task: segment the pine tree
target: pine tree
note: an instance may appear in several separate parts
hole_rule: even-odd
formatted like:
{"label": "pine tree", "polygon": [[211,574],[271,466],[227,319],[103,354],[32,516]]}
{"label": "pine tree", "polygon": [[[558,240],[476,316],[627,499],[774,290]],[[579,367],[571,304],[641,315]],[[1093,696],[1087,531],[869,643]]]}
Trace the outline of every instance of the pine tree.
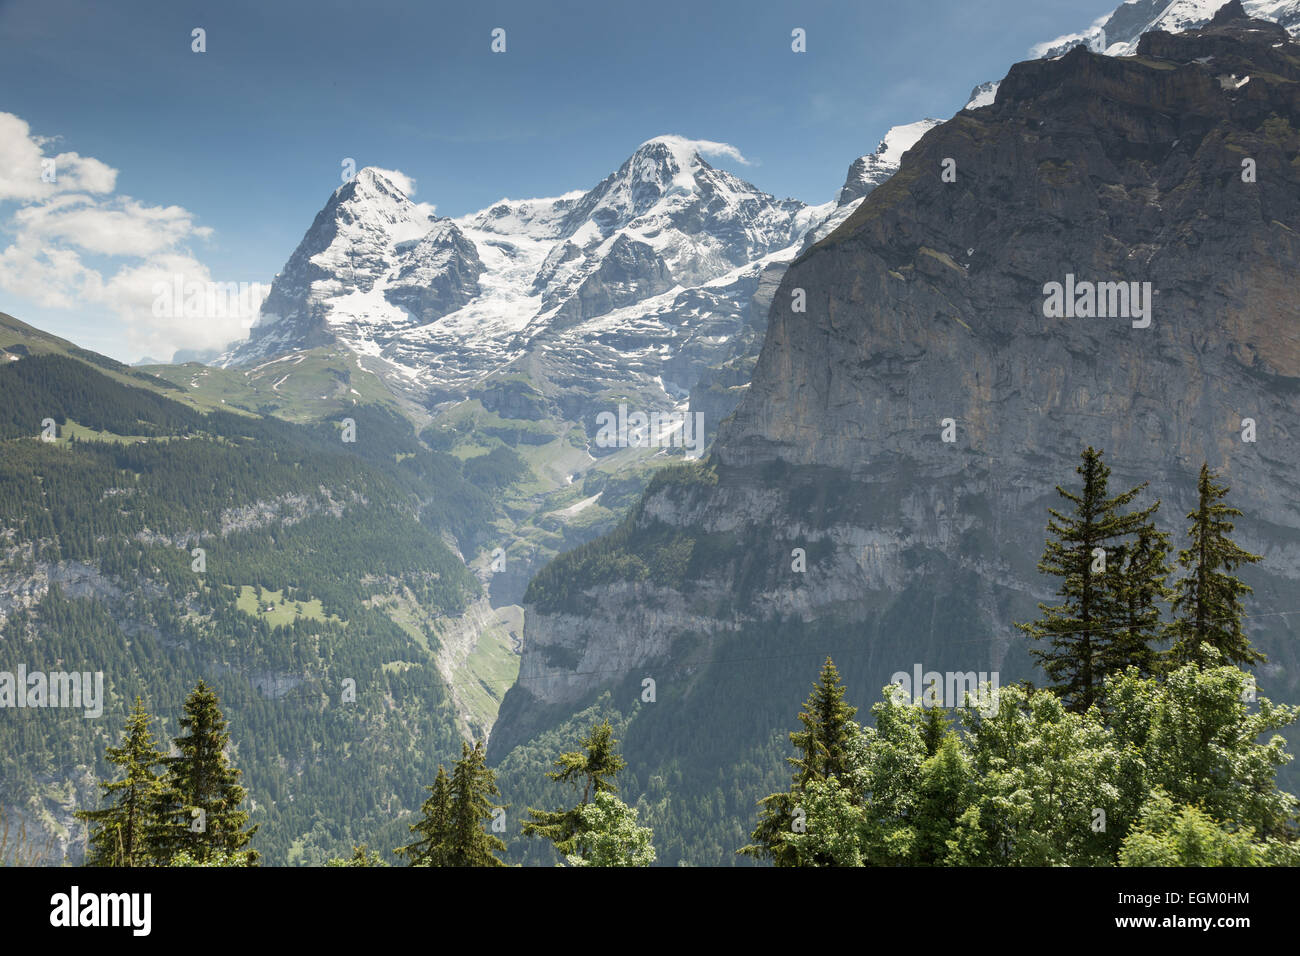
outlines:
{"label": "pine tree", "polygon": [[762,810],[749,844],[737,852],[760,859],[770,859],[777,865],[796,865],[797,853],[787,840],[789,834],[798,832],[803,821],[799,812],[799,797],[811,782],[824,781],[832,776],[847,787],[850,758],[850,744],[859,730],[853,719],[857,710],[844,701],[845,689],[831,658],[827,657],[813,690],[798,717],[804,728],[788,735],[799,754],[786,760],[795,768],[790,791],[769,795],[760,802]]}
{"label": "pine tree", "polygon": [[[180,725],[184,733],[173,740],[179,755],[162,758],[167,770],[163,790],[156,805],[156,820],[149,840],[151,852],[157,861],[166,862],[182,851],[201,864],[218,855],[240,853],[258,829],[257,825],[245,830],[249,812],[238,809],[247,792],[238,782],[241,771],[230,766],[225,751],[230,738],[216,693],[201,680],[186,699]],[[258,860],[256,850],[242,854],[250,866]]]}
{"label": "pine tree", "polygon": [[1167,627],[1162,621],[1162,605],[1171,599],[1173,592],[1167,583],[1171,570],[1168,559],[1171,547],[1169,536],[1149,522],[1137,530],[1135,542],[1123,548],[1123,561],[1114,565],[1122,569],[1113,585],[1118,591],[1124,615],[1124,626],[1113,633],[1099,655],[1104,673],[1108,675],[1121,672],[1130,666],[1136,667],[1142,676],[1149,676],[1161,669],[1162,655],[1154,646],[1164,639]]}
{"label": "pine tree", "polygon": [[1099,697],[1103,679],[1119,663],[1120,653],[1107,647],[1126,630],[1128,621],[1119,576],[1112,571],[1115,564],[1122,564],[1127,548],[1123,539],[1149,526],[1158,503],[1136,513],[1120,513],[1146,486],[1140,485],[1111,498],[1108,488],[1110,470],[1102,460],[1102,453],[1088,446],[1076,471],[1084,480],[1079,495],[1057,486],[1057,493],[1075,507],[1071,516],[1049,507],[1048,537],[1038,571],[1062,578],[1058,591],[1063,603],[1056,605],[1038,605],[1044,616],[1037,622],[1017,625],[1036,641],[1049,640],[1049,649],[1032,648],[1032,652],[1053,684],[1052,688],[1074,711],[1085,712]]}
{"label": "pine tree", "polygon": [[504,866],[503,862],[494,854],[505,850],[505,843],[484,829],[484,825],[493,819],[495,806],[489,798],[499,795],[494,773],[486,765],[484,745],[480,740],[471,751],[468,744],[462,743],[462,758],[454,768],[450,788],[453,799],[449,829],[448,866]]}
{"label": "pine tree", "polygon": [[582,800],[576,807],[554,811],[528,810],[532,820],[523,824],[523,833],[527,836],[540,836],[550,840],[562,856],[567,856],[579,853],[577,838],[585,826],[581,811],[596,793],[618,793],[613,778],[627,765],[616,749],[617,740],[613,737],[612,728],[607,720],[594,727],[582,744],[583,750],[563,753],[555,762],[556,770],[546,774],[555,782],[567,782],[575,786],[582,785]]}
{"label": "pine tree", "polygon": [[98,810],[78,810],[75,815],[91,825],[86,866],[141,866],[151,862],[147,850],[147,835],[152,824],[154,808],[162,789],[162,781],[154,768],[161,765],[164,755],[157,747],[150,725],[153,719],[144,708],[142,699],[138,696],[128,716],[122,746],[106,748],[107,761],[123,769],[121,779],[111,782],[101,782],[102,798],[108,805]]}
{"label": "pine tree", "polygon": [[804,727],[803,731],[792,732],[790,740],[803,755],[787,759],[797,769],[796,784],[801,787],[813,779],[823,779],[832,775],[844,779],[848,768],[848,748],[856,729],[853,720],[857,709],[844,702],[845,690],[832,659],[828,655],[820,673],[819,680],[798,718]]}
{"label": "pine tree", "polygon": [[1242,627],[1243,607],[1240,598],[1253,590],[1232,574],[1239,565],[1258,562],[1261,558],[1238,547],[1228,536],[1235,527],[1230,519],[1243,513],[1222,503],[1229,490],[1227,485],[1218,482],[1206,463],[1201,468],[1198,483],[1198,507],[1186,517],[1192,522],[1188,532],[1191,546],[1179,552],[1178,561],[1186,575],[1177,584],[1172,631],[1175,641],[1170,653],[1175,663],[1204,663],[1203,643],[1213,647],[1220,653],[1222,663],[1248,665],[1264,661],[1265,657],[1252,647]]}
{"label": "pine tree", "polygon": [[421,808],[422,819],[408,828],[419,836],[414,842],[393,851],[400,856],[405,856],[411,866],[448,866],[452,808],[451,784],[443,766],[439,765],[434,784],[426,788],[431,792]]}

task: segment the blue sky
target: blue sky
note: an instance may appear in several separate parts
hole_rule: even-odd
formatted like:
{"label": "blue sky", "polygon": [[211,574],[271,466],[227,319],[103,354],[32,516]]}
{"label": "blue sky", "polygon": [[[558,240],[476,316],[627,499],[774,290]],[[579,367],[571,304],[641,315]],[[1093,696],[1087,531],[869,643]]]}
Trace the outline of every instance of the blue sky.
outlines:
{"label": "blue sky", "polygon": [[[645,140],[665,132],[733,144],[751,163],[712,159],[773,194],[818,203],[833,198],[852,159],[873,149],[889,126],[959,111],[975,83],[1001,77],[1033,44],[1082,29],[1115,5],[1104,0],[903,0],[899,2],[597,2],[357,3],[284,0],[140,3],[0,0],[0,113],[17,117],[44,156],[62,155],[60,192],[34,196],[0,179],[0,261],[0,310],[126,361],[147,353],[163,358],[186,337],[132,315],[132,282],[142,282],[141,261],[199,263],[217,281],[270,282],[339,181],[341,160],[400,170],[416,182],[416,199],[455,217],[500,199],[553,195],[596,184]],[[101,216],[61,220],[43,204],[74,192]],[[123,231],[82,248],[68,225]],[[806,29],[808,52],[792,54],[790,32]],[[506,29],[506,53],[489,51],[494,27]],[[206,29],[206,53],[191,52],[192,28]],[[13,121],[0,157],[16,155]]]}

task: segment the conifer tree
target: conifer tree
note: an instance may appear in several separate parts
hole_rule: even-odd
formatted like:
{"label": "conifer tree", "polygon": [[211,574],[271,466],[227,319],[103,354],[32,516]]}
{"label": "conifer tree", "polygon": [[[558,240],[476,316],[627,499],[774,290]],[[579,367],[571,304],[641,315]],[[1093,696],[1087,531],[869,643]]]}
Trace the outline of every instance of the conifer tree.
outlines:
{"label": "conifer tree", "polygon": [[523,833],[527,836],[540,836],[550,840],[563,857],[578,854],[579,848],[576,838],[584,829],[582,810],[597,793],[618,793],[613,778],[627,765],[616,749],[617,739],[613,737],[611,724],[606,720],[594,727],[582,743],[582,750],[564,753],[555,762],[556,770],[546,774],[550,779],[582,787],[582,801],[575,807],[557,811],[527,810],[533,820],[523,823]]}
{"label": "conifer tree", "polygon": [[956,834],[958,820],[973,798],[973,771],[968,757],[956,733],[948,729],[922,766],[916,785],[916,802],[912,822],[915,835],[911,862],[920,865],[945,865],[951,853],[948,844]]}
{"label": "conifer tree", "polygon": [[495,806],[489,798],[499,795],[494,773],[486,765],[484,744],[479,740],[472,750],[466,743],[462,743],[462,758],[454,768],[450,786],[453,802],[449,827],[448,866],[504,866],[503,862],[494,854],[505,850],[505,844],[498,838],[485,830],[483,826],[493,819]]}
{"label": "conifer tree", "polygon": [[1199,473],[1197,509],[1188,514],[1190,547],[1179,552],[1178,561],[1186,575],[1177,583],[1172,630],[1175,641],[1170,653],[1175,663],[1205,663],[1204,644],[1218,650],[1222,663],[1248,665],[1264,661],[1264,656],[1253,649],[1242,627],[1243,607],[1240,598],[1253,590],[1232,574],[1240,565],[1258,562],[1261,558],[1238,547],[1228,536],[1235,528],[1231,518],[1242,515],[1241,511],[1222,503],[1229,490],[1204,463]]}
{"label": "conifer tree", "polygon": [[777,865],[795,865],[799,854],[787,838],[802,824],[799,801],[801,794],[812,783],[834,778],[847,787],[850,758],[850,744],[859,730],[853,719],[857,710],[844,701],[845,690],[832,659],[827,657],[813,690],[798,717],[804,728],[788,735],[799,754],[786,760],[795,768],[790,791],[769,795],[760,802],[762,810],[749,844],[737,852],[760,859],[770,859]]}
{"label": "conifer tree", "polygon": [[408,828],[419,836],[413,842],[394,851],[397,855],[406,857],[411,866],[448,866],[452,810],[452,799],[451,784],[443,766],[439,765],[434,784],[426,788],[431,792],[421,808],[421,819]]}
{"label": "conifer tree", "polygon": [[1141,492],[1145,484],[1111,497],[1108,488],[1110,469],[1102,461],[1102,453],[1088,446],[1076,471],[1083,478],[1083,487],[1077,495],[1057,485],[1057,493],[1075,507],[1072,515],[1049,507],[1048,536],[1039,571],[1062,579],[1057,592],[1063,601],[1056,605],[1038,605],[1044,616],[1037,622],[1017,625],[1036,641],[1048,641],[1048,649],[1031,649],[1053,684],[1051,689],[1065,700],[1070,709],[1081,713],[1098,700],[1108,669],[1120,665],[1118,652],[1107,647],[1126,630],[1127,615],[1119,579],[1112,566],[1122,563],[1126,549],[1124,539],[1148,526],[1158,504],[1126,515],[1119,512]]}
{"label": "conifer tree", "polygon": [[797,769],[796,784],[801,786],[813,779],[824,779],[829,776],[845,778],[848,767],[848,748],[857,728],[853,721],[857,709],[844,702],[845,690],[832,659],[828,655],[819,676],[819,680],[798,718],[805,728],[801,731],[792,732],[790,740],[803,754],[788,760]]}
{"label": "conifer tree", "polygon": [[201,864],[220,854],[239,854],[251,865],[257,863],[257,851],[243,851],[259,827],[245,829],[249,812],[239,809],[247,791],[238,782],[241,771],[230,766],[225,751],[230,738],[216,693],[201,679],[186,700],[180,726],[186,732],[172,740],[179,754],[162,758],[167,771],[149,842],[152,856],[162,864],[182,852]]}
{"label": "conifer tree", "polygon": [[106,748],[107,761],[123,770],[120,780],[99,783],[105,806],[97,810],[79,810],[74,816],[89,823],[91,828],[86,866],[141,866],[151,862],[147,849],[147,835],[151,827],[156,803],[162,790],[161,778],[154,768],[160,766],[164,755],[158,748],[150,727],[152,720],[138,695],[127,719],[122,746]]}
{"label": "conifer tree", "polygon": [[1161,669],[1162,655],[1156,646],[1165,636],[1168,627],[1162,621],[1162,606],[1172,598],[1173,592],[1166,582],[1171,572],[1168,557],[1171,547],[1168,535],[1149,522],[1138,528],[1134,543],[1123,547],[1122,561],[1116,561],[1114,566],[1120,569],[1113,586],[1117,589],[1124,616],[1124,626],[1111,634],[1099,655],[1104,675],[1115,674],[1133,665],[1144,676],[1149,676]]}

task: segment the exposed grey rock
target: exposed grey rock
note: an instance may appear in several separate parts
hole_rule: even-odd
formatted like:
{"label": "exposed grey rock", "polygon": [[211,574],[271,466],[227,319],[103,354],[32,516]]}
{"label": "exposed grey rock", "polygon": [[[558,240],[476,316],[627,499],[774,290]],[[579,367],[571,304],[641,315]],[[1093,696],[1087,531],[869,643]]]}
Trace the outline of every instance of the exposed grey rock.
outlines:
{"label": "exposed grey rock", "polygon": [[[1292,289],[1300,260],[1300,131],[1300,47],[1275,25],[1224,19],[1199,33],[1146,35],[1133,58],[1104,57],[1083,50],[1013,66],[991,107],[963,113],[927,134],[907,156],[899,172],[867,196],[840,228],[800,257],[781,279],[751,385],[715,443],[715,480],[663,484],[646,494],[632,535],[678,533],[698,543],[732,542],[677,587],[650,594],[644,583],[576,584],[574,601],[586,610],[529,608],[523,680],[503,704],[496,752],[538,729],[548,706],[576,703],[667,654],[676,636],[725,634],[778,619],[859,621],[878,685],[921,652],[898,643],[904,633],[925,644],[926,662],[1030,676],[1025,643],[1011,622],[1032,619],[1053,586],[1034,569],[1055,484],[1070,484],[1083,446],[1104,448],[1116,488],[1150,480],[1146,500],[1162,499],[1160,520],[1180,545],[1201,462],[1223,473],[1241,510],[1237,539],[1265,560],[1242,573],[1256,587],[1249,630],[1272,661],[1270,695],[1296,698],[1300,663],[1288,618],[1300,576],[1300,316]],[[1150,326],[1136,329],[1131,318],[1045,318],[1045,286],[1070,276],[1095,281],[1149,282],[1154,293]],[[961,636],[925,625],[939,609],[961,622]],[[807,574],[791,574],[791,543],[813,552]],[[790,311],[795,287],[807,291],[807,312]],[[1242,419],[1257,422],[1258,442],[1242,442]],[[957,443],[941,441],[942,421],[957,423]],[[955,183],[940,177],[946,157],[957,158]],[[1256,163],[1256,182],[1243,182],[1243,158]],[[1223,86],[1223,74],[1252,80]]]}
{"label": "exposed grey rock", "polygon": [[648,244],[631,239],[625,234],[619,234],[594,272],[587,276],[554,316],[556,327],[567,327],[659,294],[673,287],[671,272],[663,259]]}
{"label": "exposed grey rock", "polygon": [[397,249],[402,258],[394,277],[384,294],[387,300],[407,310],[421,324],[430,323],[468,303],[478,292],[478,280],[485,269],[475,246],[449,219],[440,219],[430,232],[406,249],[400,244]]}

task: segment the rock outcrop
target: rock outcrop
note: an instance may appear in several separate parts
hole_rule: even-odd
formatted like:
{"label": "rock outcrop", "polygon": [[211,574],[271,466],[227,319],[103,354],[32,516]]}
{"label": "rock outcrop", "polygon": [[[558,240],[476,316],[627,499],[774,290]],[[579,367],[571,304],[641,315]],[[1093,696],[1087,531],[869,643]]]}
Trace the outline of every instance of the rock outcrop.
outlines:
{"label": "rock outcrop", "polygon": [[[775,294],[751,386],[733,417],[722,425],[709,468],[655,483],[619,533],[560,560],[531,590],[520,682],[506,697],[493,740],[496,755],[634,674],[670,669],[688,684],[739,653],[748,634],[777,622],[856,635],[851,668],[872,688],[914,665],[1003,672],[1003,681],[1033,676],[1024,641],[1011,624],[1033,618],[1053,587],[1035,569],[1056,484],[1071,485],[1082,447],[1104,448],[1115,488],[1150,481],[1145,500],[1161,499],[1160,521],[1180,546],[1202,461],[1225,475],[1242,512],[1236,537],[1265,560],[1243,574],[1255,587],[1249,632],[1270,659],[1259,680],[1270,697],[1295,699],[1300,669],[1294,637],[1300,546],[1300,313],[1293,291],[1300,255],[1300,48],[1279,25],[1249,19],[1232,3],[1206,27],[1186,34],[1148,33],[1132,57],[1106,57],[1078,47],[1057,59],[1017,63],[986,108],[966,110],[919,138],[896,175],[870,193],[840,227],[792,263]],[[1083,295],[1087,283],[1102,284],[1100,303],[1049,318],[1052,282]],[[812,671],[792,673],[791,700],[801,700]],[[942,439],[949,419],[956,441]]]}

